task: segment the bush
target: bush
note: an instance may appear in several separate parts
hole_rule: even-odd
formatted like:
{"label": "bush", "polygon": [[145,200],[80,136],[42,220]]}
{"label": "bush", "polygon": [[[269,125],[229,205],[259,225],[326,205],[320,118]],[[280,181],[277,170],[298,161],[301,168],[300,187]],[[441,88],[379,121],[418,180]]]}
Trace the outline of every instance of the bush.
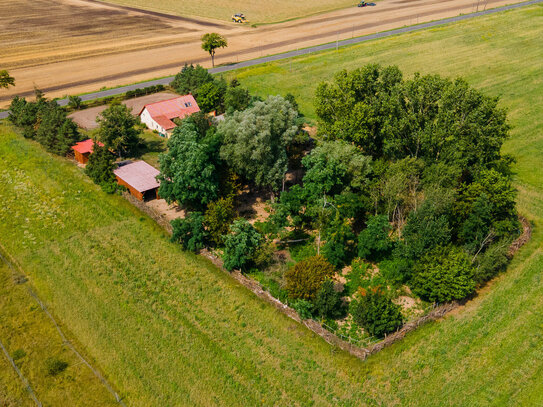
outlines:
{"label": "bush", "polygon": [[389,236],[391,229],[387,216],[383,215],[377,215],[369,218],[365,229],[359,234],[358,241],[358,253],[359,257],[370,260],[376,260],[380,259],[384,256],[391,250],[393,243]]}
{"label": "bush", "polygon": [[394,284],[399,284],[407,282],[409,280],[411,272],[411,265],[409,261],[405,259],[401,258],[396,258],[389,260],[385,260],[379,263],[379,270],[381,275],[387,280]]}
{"label": "bush", "polygon": [[403,325],[404,319],[401,313],[401,307],[393,303],[390,298],[383,293],[379,287],[368,290],[360,289],[360,299],[351,302],[350,311],[355,322],[364,328],[369,335],[375,336],[380,338],[399,329]]}
{"label": "bush", "polygon": [[413,269],[413,276],[410,285],[414,293],[420,296],[424,300],[441,303],[462,299],[473,293],[476,284],[474,280],[474,270],[470,260],[466,253],[461,249],[449,246],[450,247],[439,247],[423,257],[420,261],[416,263]]}
{"label": "bush", "polygon": [[301,319],[310,319],[313,317],[314,307],[313,303],[309,301],[302,299],[298,299],[292,303],[292,308],[297,312]]}
{"label": "bush", "polygon": [[218,246],[223,244],[223,238],[228,232],[229,226],[236,217],[237,215],[236,211],[234,207],[232,197],[222,198],[210,203],[205,213],[205,223],[211,240]]}
{"label": "bush", "polygon": [[51,376],[55,376],[59,374],[64,371],[68,367],[68,363],[61,360],[55,357],[50,357],[52,358],[48,358],[45,362],[45,365],[47,373]]}
{"label": "bush", "polygon": [[346,280],[345,289],[348,296],[353,295],[362,285],[362,281],[368,277],[368,265],[362,259],[358,258],[353,260],[351,264],[351,272],[346,276]]}
{"label": "bush", "polygon": [[309,258],[298,263],[292,267],[286,272],[285,276],[287,283],[286,288],[291,298],[310,300],[314,299],[317,293],[325,280],[330,279],[335,275],[335,268],[323,257],[318,255]]}
{"label": "bush", "polygon": [[328,261],[336,267],[340,268],[353,257],[352,255],[355,237],[355,236],[348,221],[344,220],[337,216],[331,223],[327,229],[325,235],[326,241],[322,248],[322,254]]}
{"label": "bush", "polygon": [[180,243],[184,250],[188,250],[197,253],[205,247],[207,235],[203,225],[204,221],[204,216],[199,212],[193,212],[188,214],[185,219],[178,218],[171,221],[171,223],[173,230],[171,241]]}
{"label": "bush", "polygon": [[223,256],[224,266],[227,270],[240,269],[244,271],[253,261],[255,253],[261,242],[261,236],[247,220],[243,219],[239,219],[234,221],[230,227],[230,233],[224,236],[225,248]]}
{"label": "bush", "polygon": [[500,241],[490,246],[483,254],[479,256],[476,262],[476,266],[474,272],[474,278],[477,284],[483,283],[491,279],[501,272],[505,271],[509,261],[508,255],[509,245],[507,240],[503,241]]}
{"label": "bush", "polygon": [[317,314],[322,318],[329,318],[333,319],[341,316],[343,312],[341,293],[336,291],[332,280],[326,280],[317,293],[314,303]]}

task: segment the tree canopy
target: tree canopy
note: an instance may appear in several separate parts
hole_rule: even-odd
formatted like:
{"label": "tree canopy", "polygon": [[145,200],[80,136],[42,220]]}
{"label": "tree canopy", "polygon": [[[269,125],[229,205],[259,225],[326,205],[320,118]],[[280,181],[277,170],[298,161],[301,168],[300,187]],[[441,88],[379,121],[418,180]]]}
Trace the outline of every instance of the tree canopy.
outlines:
{"label": "tree canopy", "polygon": [[214,68],[214,59],[217,48],[225,48],[228,44],[226,38],[221,35],[217,33],[207,33],[202,36],[202,48],[210,54],[212,61],[212,65]]}
{"label": "tree canopy", "polygon": [[117,153],[121,157],[126,157],[136,153],[140,145],[141,141],[140,137],[141,131],[135,127],[138,121],[132,114],[130,109],[125,104],[113,104],[103,111],[97,119],[99,125],[98,138],[107,148]]}
{"label": "tree canopy", "polygon": [[221,158],[237,173],[258,186],[277,191],[280,187],[287,169],[288,161],[287,148],[299,130],[296,123],[297,113],[287,101],[279,96],[270,96],[266,101],[256,103],[253,107],[243,111],[236,111],[218,126],[218,132],[224,140],[220,152]]}
{"label": "tree canopy", "polygon": [[214,80],[213,76],[206,69],[199,65],[194,66],[195,65],[185,65],[179,73],[175,77],[171,84],[171,85],[179,94],[192,94],[196,99],[198,96],[198,91],[201,86]]}
{"label": "tree canopy", "polygon": [[10,86],[15,86],[15,79],[9,75],[8,71],[6,70],[0,70],[0,88],[6,88],[6,89]]}

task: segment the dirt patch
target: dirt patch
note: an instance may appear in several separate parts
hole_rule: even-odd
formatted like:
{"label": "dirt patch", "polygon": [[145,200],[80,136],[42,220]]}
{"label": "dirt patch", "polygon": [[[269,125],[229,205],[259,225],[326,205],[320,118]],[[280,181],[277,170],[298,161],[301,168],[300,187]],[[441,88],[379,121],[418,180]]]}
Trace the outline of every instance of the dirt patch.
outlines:
{"label": "dirt patch", "polygon": [[145,204],[160,215],[161,218],[165,220],[169,223],[171,220],[179,218],[184,218],[186,213],[184,209],[180,207],[176,204],[169,204],[163,199],[155,199],[146,202]]}
{"label": "dirt patch", "polygon": [[[93,129],[98,127],[96,120],[100,113],[106,109],[109,105],[104,105],[82,110],[71,113],[68,117],[70,118],[80,127],[88,130]],[[177,94],[166,92],[162,92],[126,100],[121,102],[131,109],[133,115],[137,116],[143,107],[147,104],[169,99],[178,96]]]}

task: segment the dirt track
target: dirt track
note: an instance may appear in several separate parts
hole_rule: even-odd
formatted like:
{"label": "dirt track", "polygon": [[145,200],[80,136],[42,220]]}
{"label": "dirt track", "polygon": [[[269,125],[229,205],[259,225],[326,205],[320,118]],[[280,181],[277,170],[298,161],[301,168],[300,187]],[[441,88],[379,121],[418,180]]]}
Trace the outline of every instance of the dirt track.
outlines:
{"label": "dirt track", "polygon": [[[47,90],[50,97],[78,93],[174,74],[185,63],[199,63],[209,65],[208,55],[200,48],[200,36],[211,30],[224,34],[229,39],[229,48],[217,51],[217,63],[230,63],[317,44],[338,40],[475,11],[478,3],[471,0],[382,0],[375,7],[350,8],[284,23],[254,28],[218,22],[210,23],[150,12],[140,12],[124,7],[110,6],[82,0],[57,0],[53,5],[62,7],[63,19],[68,20],[71,12],[87,17],[85,29],[77,29],[82,23],[73,18],[73,26],[57,33],[58,24],[49,28],[54,35],[36,35],[40,32],[25,20],[25,30],[16,43],[0,34],[3,46],[0,55],[0,67],[9,69],[11,75],[15,77],[17,86],[0,94],[0,106],[4,106],[16,94],[28,94],[35,86]],[[519,1],[488,0],[485,7],[489,8]],[[49,30],[47,16],[40,15],[39,30]],[[12,18],[6,26],[16,31],[19,21]],[[88,21],[96,21],[91,14],[111,20],[93,24]],[[47,3],[55,0],[40,0],[40,10],[48,10]],[[0,28],[8,18],[5,13],[0,13]],[[118,27],[120,23],[127,26],[115,31],[106,27]],[[479,1],[479,11],[486,3]]]}

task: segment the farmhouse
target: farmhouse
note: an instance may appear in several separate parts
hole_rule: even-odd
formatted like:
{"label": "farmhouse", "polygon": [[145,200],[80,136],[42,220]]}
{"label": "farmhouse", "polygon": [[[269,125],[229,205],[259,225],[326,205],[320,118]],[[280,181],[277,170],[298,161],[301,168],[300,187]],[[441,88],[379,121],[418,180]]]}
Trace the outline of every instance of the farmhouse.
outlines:
{"label": "farmhouse", "polygon": [[[81,164],[87,164],[90,154],[92,154],[94,145],[94,140],[88,139],[83,141],[76,143],[72,148],[74,152],[75,159]],[[99,142],[98,143],[101,147],[105,146]]]}
{"label": "farmhouse", "polygon": [[167,137],[171,136],[171,132],[176,126],[172,120],[176,118],[183,118],[192,114],[201,111],[196,101],[192,95],[187,95],[145,105],[140,112],[139,116],[142,123],[146,124],[149,129],[158,131],[162,136]]}
{"label": "farmhouse", "polygon": [[159,183],[156,179],[160,172],[157,169],[143,161],[138,161],[134,162],[128,161],[129,162],[120,163],[118,168],[114,170],[114,172],[118,184],[127,187],[131,194],[141,201],[157,198],[158,200],[158,191]]}

